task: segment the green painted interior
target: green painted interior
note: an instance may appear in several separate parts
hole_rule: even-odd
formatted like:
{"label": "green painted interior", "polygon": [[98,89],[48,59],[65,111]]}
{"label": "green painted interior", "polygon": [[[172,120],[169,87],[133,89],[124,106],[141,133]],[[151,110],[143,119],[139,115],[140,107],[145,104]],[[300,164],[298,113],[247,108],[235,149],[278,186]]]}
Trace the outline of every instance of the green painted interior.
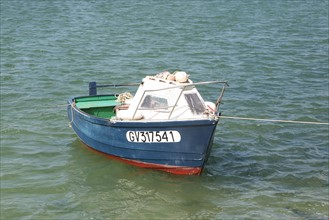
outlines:
{"label": "green painted interior", "polygon": [[101,118],[112,118],[110,117],[115,116],[114,107],[99,107],[95,108],[91,108],[85,109],[80,109],[87,113],[94,116]]}
{"label": "green painted interior", "polygon": [[77,108],[78,108],[91,115],[102,118],[110,118],[113,116],[115,116],[114,107],[120,103],[116,101],[117,98],[113,95],[110,95],[106,96],[92,96],[76,98],[75,101]]}

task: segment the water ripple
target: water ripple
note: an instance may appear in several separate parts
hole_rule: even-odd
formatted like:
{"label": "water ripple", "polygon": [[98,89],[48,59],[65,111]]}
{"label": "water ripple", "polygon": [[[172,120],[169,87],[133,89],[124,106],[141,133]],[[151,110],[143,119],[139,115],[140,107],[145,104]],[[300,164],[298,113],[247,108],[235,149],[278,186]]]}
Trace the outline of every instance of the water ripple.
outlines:
{"label": "water ripple", "polygon": [[[66,99],[74,95],[87,95],[88,81],[97,81],[107,83],[122,83],[139,82],[144,75],[152,75],[164,70],[186,70],[193,81],[208,80],[228,80],[230,85],[225,94],[221,110],[224,115],[275,119],[329,122],[328,57],[328,1],[233,1],[229,2],[207,1],[190,1],[188,5],[178,1],[157,2],[141,1],[79,1],[16,1],[2,0],[1,5],[1,162],[1,178],[0,219],[7,219],[328,219],[328,173],[329,143],[328,126],[298,125],[230,120],[222,119],[216,133],[213,149],[202,177],[183,177],[137,168],[111,160],[88,149],[80,142],[69,127],[66,115]],[[210,86],[201,91],[208,100],[216,100],[217,92]]]}

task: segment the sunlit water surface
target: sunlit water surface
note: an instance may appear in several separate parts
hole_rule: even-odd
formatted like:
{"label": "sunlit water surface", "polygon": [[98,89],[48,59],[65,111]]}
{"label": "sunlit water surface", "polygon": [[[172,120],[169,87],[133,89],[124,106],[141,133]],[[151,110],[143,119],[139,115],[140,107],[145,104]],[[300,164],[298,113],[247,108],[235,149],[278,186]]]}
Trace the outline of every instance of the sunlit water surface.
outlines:
{"label": "sunlit water surface", "polygon": [[[34,1],[30,0],[22,1],[1,0],[1,219],[325,219],[329,218],[328,181],[328,125],[290,124],[222,119],[218,127],[211,155],[201,176],[178,176],[134,167],[111,160],[86,148],[68,126],[66,114],[66,101],[70,96],[87,94],[88,82],[119,83],[139,82],[144,75],[152,75],[165,70],[185,70],[193,81],[228,80],[230,85],[226,91],[221,109],[222,115],[274,119],[328,122],[329,91],[328,84],[328,0],[304,1],[136,1]],[[200,90],[208,100],[216,99],[219,91],[208,87]]]}

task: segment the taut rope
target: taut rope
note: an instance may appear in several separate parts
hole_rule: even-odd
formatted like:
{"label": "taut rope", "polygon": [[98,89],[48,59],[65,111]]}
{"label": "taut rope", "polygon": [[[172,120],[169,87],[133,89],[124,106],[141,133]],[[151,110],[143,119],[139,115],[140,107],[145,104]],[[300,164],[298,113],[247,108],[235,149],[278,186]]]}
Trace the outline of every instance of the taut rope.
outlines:
{"label": "taut rope", "polygon": [[225,116],[221,115],[220,118],[227,119],[247,120],[258,121],[271,122],[288,123],[308,124],[321,125],[329,125],[329,123],[327,122],[318,122],[302,121],[284,120],[265,119],[257,118],[244,117],[226,116]]}

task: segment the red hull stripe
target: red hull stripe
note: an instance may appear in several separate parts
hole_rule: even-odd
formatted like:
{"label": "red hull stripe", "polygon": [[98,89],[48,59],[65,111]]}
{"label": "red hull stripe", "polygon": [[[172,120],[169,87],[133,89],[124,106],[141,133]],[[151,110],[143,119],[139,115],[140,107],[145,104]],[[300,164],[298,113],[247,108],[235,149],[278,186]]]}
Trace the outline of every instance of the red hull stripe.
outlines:
{"label": "red hull stripe", "polygon": [[200,175],[202,171],[202,167],[189,167],[177,166],[165,165],[149,163],[133,160],[127,159],[112,155],[106,154],[95,149],[87,145],[86,145],[88,148],[109,158],[124,162],[125,163],[136,166],[140,167],[145,168],[163,171],[174,174],[181,175]]}

